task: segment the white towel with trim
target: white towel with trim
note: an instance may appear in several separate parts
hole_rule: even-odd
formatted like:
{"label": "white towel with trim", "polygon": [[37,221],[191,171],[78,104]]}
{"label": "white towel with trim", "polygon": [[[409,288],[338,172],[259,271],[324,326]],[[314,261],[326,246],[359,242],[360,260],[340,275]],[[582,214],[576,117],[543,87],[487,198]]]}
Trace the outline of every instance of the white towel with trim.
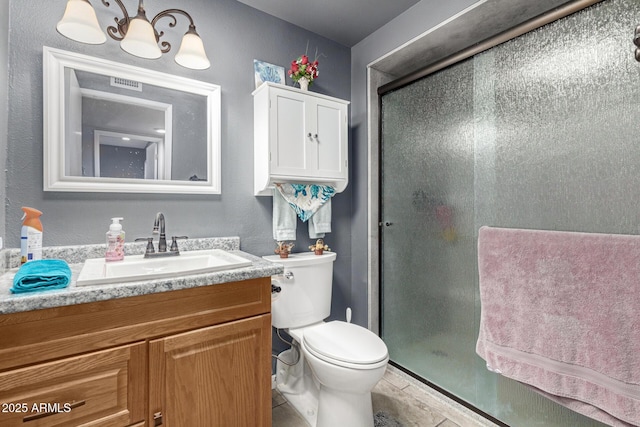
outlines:
{"label": "white towel with trim", "polygon": [[291,208],[289,204],[282,196],[278,190],[274,189],[273,194],[273,238],[277,241],[281,241],[296,240],[296,232],[297,220],[295,211]]}
{"label": "white towel with trim", "polygon": [[331,214],[332,216],[331,200],[327,200],[315,213],[308,221],[309,233],[309,237],[312,239],[324,238],[326,233],[331,232]]}

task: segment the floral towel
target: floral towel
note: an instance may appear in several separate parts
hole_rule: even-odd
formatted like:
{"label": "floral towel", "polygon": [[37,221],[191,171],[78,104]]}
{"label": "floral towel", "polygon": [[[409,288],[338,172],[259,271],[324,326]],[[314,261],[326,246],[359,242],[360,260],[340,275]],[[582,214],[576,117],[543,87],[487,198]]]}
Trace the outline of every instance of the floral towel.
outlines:
{"label": "floral towel", "polygon": [[294,184],[285,183],[281,184],[274,184],[282,196],[289,204],[303,222],[305,222],[314,215],[317,210],[335,194],[335,188],[330,186],[312,184],[308,185],[304,184]]}

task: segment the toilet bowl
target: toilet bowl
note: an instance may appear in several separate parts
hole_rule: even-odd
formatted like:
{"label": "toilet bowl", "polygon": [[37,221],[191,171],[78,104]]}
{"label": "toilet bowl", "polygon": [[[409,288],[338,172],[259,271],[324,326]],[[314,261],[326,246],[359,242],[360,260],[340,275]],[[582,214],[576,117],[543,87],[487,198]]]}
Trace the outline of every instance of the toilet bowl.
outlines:
{"label": "toilet bowl", "polygon": [[323,321],[330,313],[332,265],[336,257],[335,253],[316,255],[312,254],[292,254],[286,259],[270,256],[264,258],[270,261],[282,263],[285,267],[285,275],[272,278],[277,289],[281,289],[272,298],[272,322],[275,327],[285,329],[294,340],[292,348],[282,352],[276,365],[276,387],[296,410],[303,416],[312,427],[374,427],[371,391],[384,374],[389,359],[387,347],[377,335],[363,327],[343,321]]}
{"label": "toilet bowl", "polygon": [[302,351],[319,386],[317,417],[316,427],[344,426],[373,427],[373,416],[371,391],[383,376],[389,359],[386,346],[380,338],[365,328],[349,323],[338,321],[334,321],[307,328],[303,333],[301,345]]}

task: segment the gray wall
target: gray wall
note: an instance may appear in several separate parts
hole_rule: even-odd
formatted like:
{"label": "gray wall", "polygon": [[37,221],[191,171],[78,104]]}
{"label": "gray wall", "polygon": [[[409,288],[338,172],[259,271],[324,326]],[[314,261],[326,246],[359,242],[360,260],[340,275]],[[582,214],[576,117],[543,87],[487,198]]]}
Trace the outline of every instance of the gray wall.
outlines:
{"label": "gray wall", "polygon": [[0,237],[5,237],[5,228],[6,218],[4,204],[6,193],[6,175],[5,170],[6,164],[7,142],[7,130],[8,84],[9,84],[8,75],[8,56],[9,30],[9,5],[8,1],[0,1],[0,198],[3,202],[0,211]]}
{"label": "gray wall", "polygon": [[[310,53],[317,49],[325,55],[320,60],[321,76],[310,90],[344,99],[350,98],[350,49],[233,0],[192,0],[183,4],[174,0],[157,0],[148,4],[148,17],[170,7],[183,7],[194,17],[197,29],[204,41],[212,66],[206,71],[187,70],[174,63],[172,52],[155,61],[144,60],[124,53],[116,42],[110,39],[103,45],[87,45],[68,40],[56,32],[55,27],[64,10],[65,1],[9,0],[9,100],[7,141],[4,132],[0,132],[0,152],[7,150],[8,177],[1,190],[6,193],[6,219],[1,222],[7,233],[7,247],[19,247],[20,206],[30,206],[43,210],[44,246],[96,243],[102,242],[112,216],[123,216],[128,240],[150,236],[154,214],[163,210],[167,219],[167,234],[195,237],[236,235],[240,237],[242,250],[259,255],[273,253],[271,197],[253,197],[253,101],[251,93],[254,89],[253,58],[288,67],[292,59],[305,52],[308,41]],[[218,196],[76,193],[42,192],[43,139],[42,112],[42,45],[68,50],[217,84],[222,87],[222,194]],[[325,240],[340,255],[336,262],[334,312],[343,312],[350,293],[350,264],[351,192],[350,188],[333,199],[333,232]],[[108,9],[99,2],[92,2],[103,26],[111,23],[118,10],[114,3]],[[310,242],[306,227],[299,223],[297,248],[303,251]],[[175,50],[186,24],[179,15],[177,30],[170,30]],[[135,2],[128,1],[130,9]]]}

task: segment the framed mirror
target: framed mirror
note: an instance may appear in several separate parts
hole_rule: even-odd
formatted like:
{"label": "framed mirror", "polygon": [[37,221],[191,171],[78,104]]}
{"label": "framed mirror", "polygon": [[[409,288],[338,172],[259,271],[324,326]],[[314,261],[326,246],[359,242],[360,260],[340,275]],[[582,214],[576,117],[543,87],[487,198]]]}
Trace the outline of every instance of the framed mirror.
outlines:
{"label": "framed mirror", "polygon": [[220,152],[221,88],[216,85],[75,53],[43,47],[44,184],[44,191],[220,194],[221,161]]}

